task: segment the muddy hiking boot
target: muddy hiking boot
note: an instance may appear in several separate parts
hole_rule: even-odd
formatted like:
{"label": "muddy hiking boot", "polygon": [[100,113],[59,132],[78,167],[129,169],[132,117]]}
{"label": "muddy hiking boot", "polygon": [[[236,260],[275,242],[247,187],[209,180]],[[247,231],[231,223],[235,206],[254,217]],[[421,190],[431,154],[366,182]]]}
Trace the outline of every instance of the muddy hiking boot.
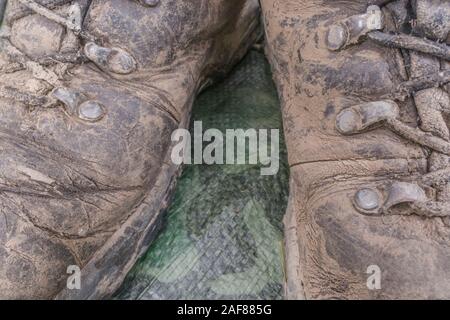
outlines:
{"label": "muddy hiking boot", "polygon": [[388,1],[261,0],[267,39],[267,50],[281,98],[291,174],[291,193],[286,225],[288,297],[314,299],[339,298],[450,298],[450,191],[449,86],[450,72],[449,60],[450,2],[445,0]]}
{"label": "muddy hiking boot", "polygon": [[[244,54],[258,36],[259,8],[257,0],[176,1],[88,0],[12,0],[6,5],[1,32],[0,71],[0,298],[101,298],[110,296],[155,235],[162,211],[166,208],[179,167],[171,162],[171,135],[175,129],[188,126],[191,105],[196,93],[232,67]],[[66,289],[67,271],[81,269],[81,290]],[[0,1],[1,12],[6,1]]]}

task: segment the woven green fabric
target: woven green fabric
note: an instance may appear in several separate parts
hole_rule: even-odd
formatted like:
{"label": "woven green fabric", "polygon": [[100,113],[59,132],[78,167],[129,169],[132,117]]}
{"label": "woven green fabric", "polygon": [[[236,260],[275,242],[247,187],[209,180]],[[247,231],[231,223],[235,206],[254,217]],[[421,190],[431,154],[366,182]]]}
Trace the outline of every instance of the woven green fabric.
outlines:
{"label": "woven green fabric", "polygon": [[[116,295],[120,299],[282,299],[284,282],[282,218],[286,208],[288,192],[288,169],[284,142],[281,136],[281,156],[279,173],[274,176],[260,176],[260,165],[187,165],[178,183],[174,201],[168,211],[165,227],[145,255],[135,266]],[[270,68],[262,53],[252,51],[247,56],[224,81],[202,93],[197,99],[194,107],[193,120],[203,122],[203,129],[216,128],[223,132],[227,129],[242,128],[268,129],[281,128],[282,124],[277,94],[271,78]]]}

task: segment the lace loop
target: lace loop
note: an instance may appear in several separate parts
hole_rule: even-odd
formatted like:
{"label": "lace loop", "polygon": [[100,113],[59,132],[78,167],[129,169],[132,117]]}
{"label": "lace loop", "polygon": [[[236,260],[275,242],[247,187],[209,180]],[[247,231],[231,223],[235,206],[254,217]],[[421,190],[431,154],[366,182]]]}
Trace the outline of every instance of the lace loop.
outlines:
{"label": "lace loop", "polygon": [[[2,37],[0,40],[0,48],[12,62],[17,64],[31,72],[34,78],[45,81],[53,87],[62,87],[61,76],[59,76],[53,71],[45,66],[57,63],[65,64],[72,63],[80,63],[87,60],[80,49],[78,52],[69,52],[47,56],[35,61],[13,46],[7,37]],[[82,25],[81,10],[72,5],[69,10],[71,16],[67,19],[57,14],[32,0],[17,0],[24,6],[34,12],[50,20],[62,25],[77,36],[93,41],[94,37],[82,30]],[[0,97],[11,99],[33,106],[39,106],[40,102],[43,107],[53,106],[56,100],[50,96],[38,96],[17,90],[7,86],[0,86]],[[16,67],[13,71],[17,71]]]}

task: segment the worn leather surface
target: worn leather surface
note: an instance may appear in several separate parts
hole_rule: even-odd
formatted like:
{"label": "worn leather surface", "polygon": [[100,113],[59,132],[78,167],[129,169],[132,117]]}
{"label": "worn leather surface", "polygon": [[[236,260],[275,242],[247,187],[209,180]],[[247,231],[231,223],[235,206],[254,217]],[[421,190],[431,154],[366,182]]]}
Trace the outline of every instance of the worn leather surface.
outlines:
{"label": "worn leather surface", "polygon": [[[399,50],[384,48],[368,40],[336,52],[328,50],[325,41],[326,28],[339,20],[366,12],[368,1],[284,0],[261,0],[267,39],[267,51],[281,98],[291,173],[291,193],[288,214],[286,218],[288,285],[288,298],[324,299],[329,298],[351,299],[450,298],[450,229],[442,218],[423,218],[416,215],[367,216],[358,212],[353,205],[354,193],[362,187],[372,187],[395,181],[413,181],[429,170],[429,150],[402,138],[384,127],[377,128],[357,135],[343,136],[335,128],[336,115],[344,108],[363,102],[380,100],[409,77],[405,60]],[[449,9],[447,1],[433,1],[430,5],[418,0],[417,26],[428,26],[422,35],[430,31],[426,7],[440,6],[443,17]],[[402,121],[412,127],[419,127],[417,112],[413,100],[399,101]],[[377,264],[381,271],[381,290],[369,290],[366,284],[368,278],[367,267]],[[448,32],[449,20],[441,19],[439,31],[444,42]],[[387,29],[395,27],[394,18],[386,10]]]}
{"label": "worn leather surface", "polygon": [[[148,245],[156,231],[161,213],[167,204],[178,169],[170,161],[171,135],[176,128],[188,126],[191,102],[199,90],[238,61],[257,37],[258,11],[257,1],[249,0],[180,1],[162,0],[157,7],[146,7],[133,0],[80,0],[88,8],[84,21],[84,29],[100,41],[99,46],[122,48],[136,60],[137,70],[125,76],[102,70],[90,62],[71,65],[61,81],[65,87],[75,90],[105,106],[106,115],[99,121],[93,123],[80,120],[60,105],[52,108],[32,107],[12,99],[0,98],[0,298],[53,298],[66,286],[67,270],[68,265],[78,265],[82,270],[82,290],[63,290],[58,298],[100,298],[112,294],[139,255]],[[15,3],[7,7],[5,21],[10,30],[10,42],[32,60],[63,52],[69,34],[64,27]],[[44,81],[33,78],[29,71],[20,67],[15,72],[1,72],[0,84],[35,94],[46,94],[53,88]],[[37,1],[59,13],[73,1]],[[4,52],[0,52],[0,71],[11,64]],[[57,63],[52,70],[59,71]]]}

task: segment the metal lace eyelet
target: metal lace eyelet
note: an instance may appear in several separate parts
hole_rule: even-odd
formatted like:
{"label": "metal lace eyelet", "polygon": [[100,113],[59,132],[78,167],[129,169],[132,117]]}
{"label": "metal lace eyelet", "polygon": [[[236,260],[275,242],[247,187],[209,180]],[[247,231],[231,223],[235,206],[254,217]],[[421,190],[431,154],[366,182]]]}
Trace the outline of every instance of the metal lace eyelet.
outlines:
{"label": "metal lace eyelet", "polygon": [[106,109],[105,108],[100,102],[92,100],[89,100],[79,105],[78,110],[78,115],[80,119],[90,122],[96,122],[100,120],[104,117],[106,113]]}
{"label": "metal lace eyelet", "polygon": [[341,111],[336,118],[336,128],[342,135],[349,135],[359,133],[372,126],[383,121],[391,119],[396,119],[399,115],[399,107],[394,101],[388,100],[384,100],[378,101],[364,103],[347,108]]}

